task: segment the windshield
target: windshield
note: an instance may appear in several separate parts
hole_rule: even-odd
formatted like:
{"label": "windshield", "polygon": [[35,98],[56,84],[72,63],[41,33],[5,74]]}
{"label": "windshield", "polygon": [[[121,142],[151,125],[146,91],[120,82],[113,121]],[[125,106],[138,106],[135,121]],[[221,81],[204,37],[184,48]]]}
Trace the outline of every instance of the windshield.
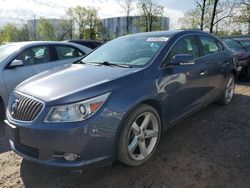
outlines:
{"label": "windshield", "polygon": [[10,45],[6,45],[0,46],[0,63],[6,58],[20,48],[21,47],[17,45],[13,45],[9,44]]}
{"label": "windshield", "polygon": [[105,44],[81,60],[85,63],[108,62],[112,64],[128,65],[131,67],[140,67],[145,65],[149,63],[152,58],[153,58],[163,45],[167,42],[168,38],[164,36],[139,36],[133,35],[135,36],[128,36],[115,39]]}

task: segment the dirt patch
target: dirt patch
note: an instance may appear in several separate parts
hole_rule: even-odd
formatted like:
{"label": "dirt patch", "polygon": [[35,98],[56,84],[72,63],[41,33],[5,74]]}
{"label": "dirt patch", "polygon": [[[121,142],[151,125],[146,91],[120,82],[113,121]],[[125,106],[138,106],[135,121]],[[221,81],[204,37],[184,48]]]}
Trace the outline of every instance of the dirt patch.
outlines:
{"label": "dirt patch", "polygon": [[250,84],[238,84],[236,88],[236,97],[230,105],[226,106],[221,106],[212,104],[163,133],[161,139],[158,149],[151,159],[145,164],[139,167],[130,168],[117,162],[111,166],[79,172],[50,168],[31,163],[19,157],[9,150],[6,138],[3,135],[3,128],[0,126],[0,187],[52,187],[115,187],[141,187],[145,188],[152,187],[185,187],[189,188],[198,187],[210,187],[214,188],[227,187],[250,187],[250,123],[249,119],[250,109]]}

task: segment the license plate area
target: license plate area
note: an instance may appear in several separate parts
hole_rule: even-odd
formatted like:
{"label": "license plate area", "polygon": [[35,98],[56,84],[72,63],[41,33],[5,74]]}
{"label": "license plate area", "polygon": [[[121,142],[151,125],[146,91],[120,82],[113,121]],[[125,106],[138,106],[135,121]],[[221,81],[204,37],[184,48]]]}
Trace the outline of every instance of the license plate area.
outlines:
{"label": "license plate area", "polygon": [[12,126],[9,122],[5,121],[5,134],[8,138],[14,142],[16,141],[17,135],[17,127],[13,125]]}

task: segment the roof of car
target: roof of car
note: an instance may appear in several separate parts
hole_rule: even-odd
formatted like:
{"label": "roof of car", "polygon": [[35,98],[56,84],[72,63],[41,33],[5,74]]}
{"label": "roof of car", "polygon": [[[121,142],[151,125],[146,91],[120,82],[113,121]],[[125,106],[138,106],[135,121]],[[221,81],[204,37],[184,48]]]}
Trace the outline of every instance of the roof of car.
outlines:
{"label": "roof of car", "polygon": [[165,35],[170,37],[174,35],[179,33],[180,34],[190,34],[188,33],[193,34],[191,33],[196,34],[205,34],[209,35],[209,33],[199,30],[166,30],[164,31],[160,31],[146,32],[133,34],[131,35],[144,36],[160,35]]}
{"label": "roof of car", "polygon": [[83,42],[96,43],[100,43],[101,45],[101,42],[96,40],[92,40],[78,39],[68,39],[70,40],[66,40],[66,42]]}
{"label": "roof of car", "polygon": [[[49,44],[69,44],[68,42],[54,41],[27,41],[23,42],[14,42],[6,45],[18,45],[22,46],[29,45],[38,45],[42,44],[40,45]],[[72,44],[71,42],[70,44]]]}
{"label": "roof of car", "polygon": [[227,39],[230,38],[228,39],[241,40],[249,40],[250,39],[250,35],[230,35],[228,36],[219,36],[219,38],[223,39]]}
{"label": "roof of car", "polygon": [[7,44],[5,45],[9,45],[18,46],[20,48],[27,47],[31,47],[35,45],[63,45],[61,44],[66,45],[70,45],[78,48],[84,51],[88,52],[93,51],[89,48],[84,46],[69,42],[59,41],[27,41],[23,42],[15,42]]}

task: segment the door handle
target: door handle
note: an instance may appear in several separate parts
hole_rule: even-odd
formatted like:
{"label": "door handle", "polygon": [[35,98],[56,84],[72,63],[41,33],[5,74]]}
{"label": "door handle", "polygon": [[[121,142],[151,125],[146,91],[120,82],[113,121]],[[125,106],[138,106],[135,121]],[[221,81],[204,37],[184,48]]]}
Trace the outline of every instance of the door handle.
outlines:
{"label": "door handle", "polygon": [[205,71],[201,71],[200,74],[202,76],[206,75],[205,74]]}

